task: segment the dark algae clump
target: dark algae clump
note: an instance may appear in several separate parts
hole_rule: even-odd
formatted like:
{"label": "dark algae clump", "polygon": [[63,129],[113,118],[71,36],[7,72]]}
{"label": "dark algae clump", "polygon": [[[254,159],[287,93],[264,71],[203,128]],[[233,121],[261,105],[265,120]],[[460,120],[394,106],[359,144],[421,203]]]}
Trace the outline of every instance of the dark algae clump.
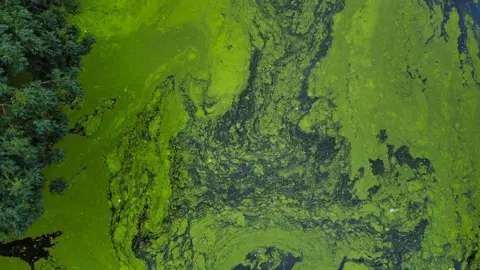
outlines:
{"label": "dark algae clump", "polygon": [[97,44],[82,60],[80,81],[86,94],[80,110],[66,110],[71,123],[64,129],[70,133],[54,148],[65,148],[65,161],[45,168],[46,179],[54,179],[43,189],[46,212],[27,235],[42,235],[46,231],[64,231],[58,244],[48,249],[50,255],[33,262],[38,269],[227,269],[242,270],[323,269],[327,270],[406,269],[478,269],[480,224],[479,198],[480,100],[480,22],[478,1],[391,1],[369,0],[287,1],[226,0],[211,1],[102,0],[80,2],[80,12],[69,19],[84,32],[96,35]]}

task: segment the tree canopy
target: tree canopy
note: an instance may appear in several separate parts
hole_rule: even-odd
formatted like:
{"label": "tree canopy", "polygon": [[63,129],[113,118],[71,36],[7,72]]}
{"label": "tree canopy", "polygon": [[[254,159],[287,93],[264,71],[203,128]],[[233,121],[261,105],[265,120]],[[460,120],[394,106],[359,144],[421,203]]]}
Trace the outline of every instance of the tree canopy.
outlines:
{"label": "tree canopy", "polygon": [[67,23],[67,15],[79,13],[79,3],[75,0],[2,0],[0,4],[0,239],[13,235],[21,235],[43,212],[41,195],[45,182],[42,171],[44,166],[63,160],[64,152],[60,149],[52,147],[67,134],[68,119],[63,110],[64,106],[75,108],[83,96],[82,88],[77,78],[80,72],[80,59],[90,51],[96,39],[90,33],[82,34],[78,27]]}

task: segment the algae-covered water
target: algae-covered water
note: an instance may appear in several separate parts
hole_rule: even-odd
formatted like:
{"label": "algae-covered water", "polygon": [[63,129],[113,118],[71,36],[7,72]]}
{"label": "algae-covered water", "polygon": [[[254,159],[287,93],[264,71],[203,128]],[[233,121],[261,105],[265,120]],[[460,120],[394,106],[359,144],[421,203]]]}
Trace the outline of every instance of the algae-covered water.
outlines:
{"label": "algae-covered water", "polygon": [[[26,235],[35,236],[55,231],[64,231],[50,251],[52,257],[38,261],[35,269],[320,269],[480,269],[480,170],[480,7],[478,1],[402,0],[304,0],[263,1],[259,0],[82,0],[82,12],[70,21],[98,38],[92,53],[83,58],[81,80],[86,96],[82,109],[70,112],[71,132],[59,146],[68,152],[65,162],[46,169],[47,178],[65,177],[70,187],[63,196],[44,194],[46,213]],[[0,258],[1,269],[30,269],[19,259]]]}

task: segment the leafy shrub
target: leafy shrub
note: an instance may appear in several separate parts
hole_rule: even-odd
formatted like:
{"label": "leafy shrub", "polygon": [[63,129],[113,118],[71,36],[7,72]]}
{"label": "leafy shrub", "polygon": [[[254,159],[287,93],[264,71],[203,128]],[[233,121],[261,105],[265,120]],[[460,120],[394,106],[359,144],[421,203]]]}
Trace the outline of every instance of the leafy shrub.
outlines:
{"label": "leafy shrub", "polygon": [[58,178],[54,180],[49,184],[49,190],[51,194],[60,194],[60,195],[64,194],[64,193],[68,187],[68,185],[65,179],[61,178]]}

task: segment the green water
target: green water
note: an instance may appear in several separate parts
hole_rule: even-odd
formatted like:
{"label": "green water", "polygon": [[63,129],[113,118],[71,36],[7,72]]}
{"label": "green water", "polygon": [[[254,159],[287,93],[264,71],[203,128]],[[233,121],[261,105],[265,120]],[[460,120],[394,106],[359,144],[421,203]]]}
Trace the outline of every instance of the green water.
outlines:
{"label": "green water", "polygon": [[[70,20],[97,36],[98,41],[91,53],[83,59],[81,80],[86,96],[82,109],[70,113],[71,125],[78,133],[67,136],[59,145],[67,151],[66,162],[45,169],[48,178],[65,177],[70,186],[64,196],[44,194],[46,213],[26,235],[33,236],[58,230],[65,232],[51,252],[51,261],[41,260],[35,266],[39,269],[475,269],[479,268],[480,177],[478,169],[480,162],[480,52],[477,38],[480,32],[468,14],[421,1],[335,0],[319,1],[224,1],[84,0],[81,13]],[[1,269],[30,269],[19,260],[0,258]]]}

